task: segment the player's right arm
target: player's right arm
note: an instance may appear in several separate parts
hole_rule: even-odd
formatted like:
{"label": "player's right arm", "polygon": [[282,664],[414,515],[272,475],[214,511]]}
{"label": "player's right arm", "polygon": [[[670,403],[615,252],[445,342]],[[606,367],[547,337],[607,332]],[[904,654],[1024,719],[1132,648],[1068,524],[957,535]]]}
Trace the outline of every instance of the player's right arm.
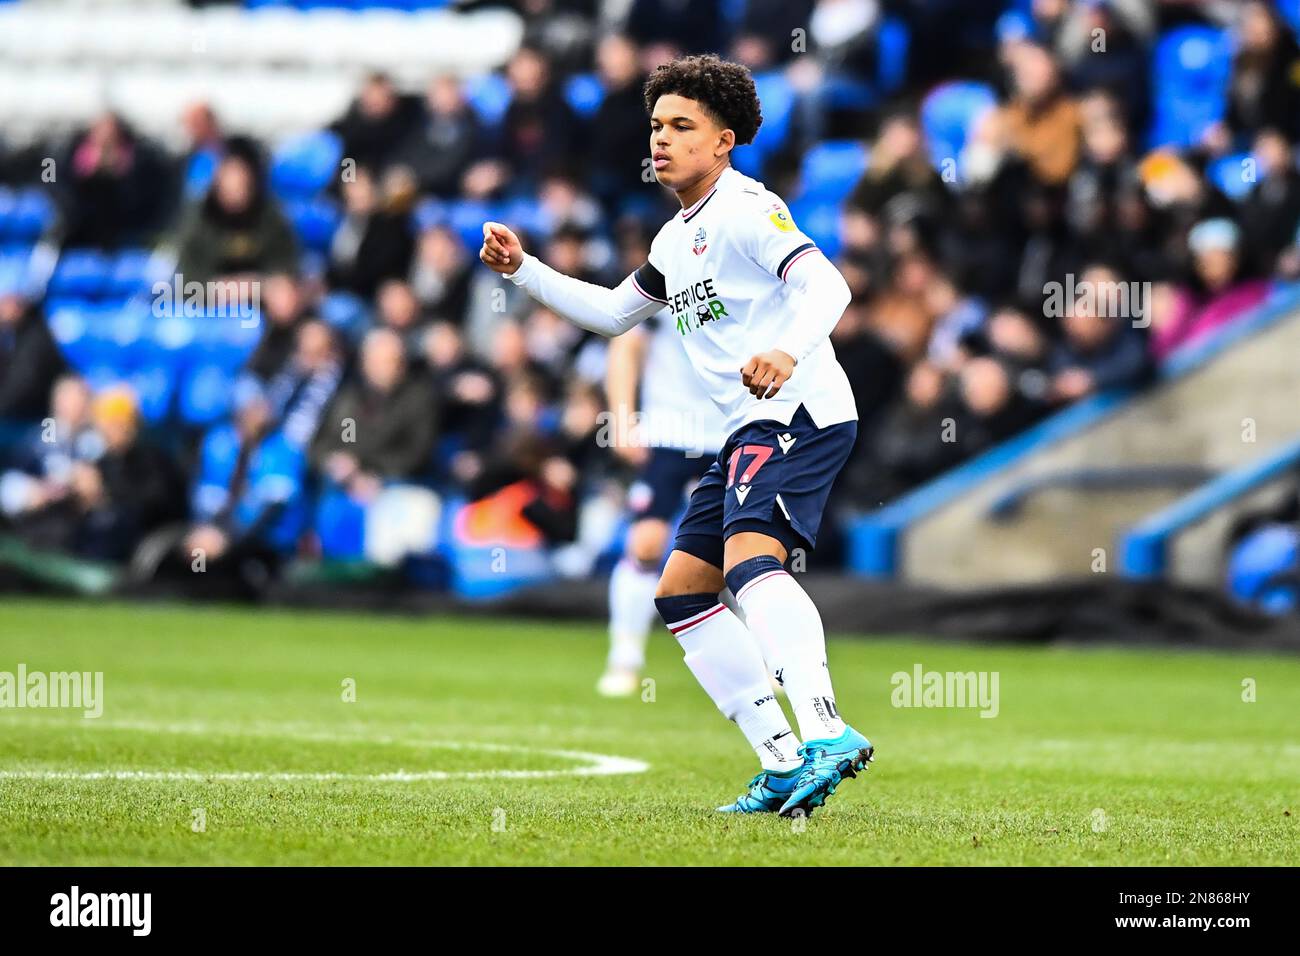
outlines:
{"label": "player's right arm", "polygon": [[662,276],[648,263],[613,290],[561,274],[523,251],[517,236],[507,227],[499,223],[484,223],[484,243],[480,251],[480,260],[491,269],[508,278],[535,299],[579,327],[607,336],[617,336],[649,318],[664,307]]}

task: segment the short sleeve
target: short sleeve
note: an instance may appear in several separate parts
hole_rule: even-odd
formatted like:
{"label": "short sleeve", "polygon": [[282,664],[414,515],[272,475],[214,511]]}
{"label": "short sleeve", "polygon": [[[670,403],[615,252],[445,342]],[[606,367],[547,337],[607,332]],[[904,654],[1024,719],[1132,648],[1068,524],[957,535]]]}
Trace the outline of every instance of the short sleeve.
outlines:
{"label": "short sleeve", "polygon": [[818,250],[816,246],[796,225],[786,205],[772,193],[754,196],[752,203],[747,203],[749,213],[744,217],[745,227],[741,232],[740,243],[745,254],[765,270],[783,280],[791,266],[800,258]]}

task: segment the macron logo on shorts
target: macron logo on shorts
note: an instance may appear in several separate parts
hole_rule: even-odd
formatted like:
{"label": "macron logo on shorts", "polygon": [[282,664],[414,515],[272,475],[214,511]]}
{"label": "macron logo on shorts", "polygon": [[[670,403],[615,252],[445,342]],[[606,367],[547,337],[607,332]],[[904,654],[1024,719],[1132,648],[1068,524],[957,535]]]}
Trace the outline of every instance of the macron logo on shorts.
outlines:
{"label": "macron logo on shorts", "polygon": [[787,432],[783,435],[778,435],[778,442],[783,453],[787,453],[797,439]]}
{"label": "macron logo on shorts", "polygon": [[744,502],[752,486],[746,485],[736,485],[736,494],[738,502],[743,505]]}

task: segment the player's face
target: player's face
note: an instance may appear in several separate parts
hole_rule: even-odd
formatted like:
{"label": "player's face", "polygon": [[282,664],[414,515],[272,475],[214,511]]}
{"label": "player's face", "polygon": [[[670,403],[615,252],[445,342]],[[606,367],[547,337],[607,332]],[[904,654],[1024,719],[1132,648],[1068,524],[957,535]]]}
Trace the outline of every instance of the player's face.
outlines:
{"label": "player's face", "polygon": [[683,190],[717,165],[729,151],[734,138],[732,131],[724,129],[702,109],[698,102],[675,94],[668,94],[658,99],[652,112],[650,146],[653,166],[658,183],[675,190]]}

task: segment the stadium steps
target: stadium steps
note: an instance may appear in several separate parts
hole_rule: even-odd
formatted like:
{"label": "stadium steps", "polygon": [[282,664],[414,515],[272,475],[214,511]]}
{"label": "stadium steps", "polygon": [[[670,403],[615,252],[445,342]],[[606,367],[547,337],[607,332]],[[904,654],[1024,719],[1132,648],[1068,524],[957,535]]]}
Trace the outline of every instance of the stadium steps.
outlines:
{"label": "stadium steps", "polygon": [[[1300,286],[1281,288],[1263,308],[1174,356],[1157,386],[1135,397],[1113,394],[1098,396],[1063,411],[1034,428],[849,526],[850,564],[858,573],[877,578],[899,577],[909,583],[958,588],[1031,583],[1088,576],[1104,565],[1108,573],[1118,572],[1120,538],[1130,528],[1186,494],[1186,476],[1198,469],[1211,475],[1237,468],[1283,445],[1300,432],[1300,403],[1296,399],[1296,356],[1300,354]],[[1185,550],[1221,549],[1223,530],[1241,508],[1256,507],[1267,488],[1226,505],[1210,524],[1180,544],[1171,569],[1179,583],[1214,584],[1219,569],[1215,559],[1189,556]],[[1066,482],[1060,478],[1121,467],[1149,474],[1170,471],[1170,481]],[[1007,500],[1019,498],[1017,508],[1005,508]]]}

